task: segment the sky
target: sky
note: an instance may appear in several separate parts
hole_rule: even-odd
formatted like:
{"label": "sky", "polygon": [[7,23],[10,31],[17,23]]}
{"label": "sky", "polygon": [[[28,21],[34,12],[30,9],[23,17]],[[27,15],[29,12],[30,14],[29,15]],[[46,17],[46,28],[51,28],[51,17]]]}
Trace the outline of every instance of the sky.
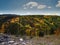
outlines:
{"label": "sky", "polygon": [[0,0],[0,14],[18,14],[22,15],[35,14],[41,14],[54,15],[60,15],[60,0]]}

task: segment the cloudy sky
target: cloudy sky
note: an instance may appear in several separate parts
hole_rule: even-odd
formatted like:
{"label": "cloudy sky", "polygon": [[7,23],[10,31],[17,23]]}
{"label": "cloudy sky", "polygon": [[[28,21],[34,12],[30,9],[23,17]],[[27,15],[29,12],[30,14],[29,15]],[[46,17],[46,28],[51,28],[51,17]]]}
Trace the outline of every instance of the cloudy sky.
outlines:
{"label": "cloudy sky", "polygon": [[0,0],[0,14],[7,14],[5,13],[10,14],[24,14],[22,15],[31,14],[54,14],[52,15],[56,14],[59,15],[60,13],[60,0]]}

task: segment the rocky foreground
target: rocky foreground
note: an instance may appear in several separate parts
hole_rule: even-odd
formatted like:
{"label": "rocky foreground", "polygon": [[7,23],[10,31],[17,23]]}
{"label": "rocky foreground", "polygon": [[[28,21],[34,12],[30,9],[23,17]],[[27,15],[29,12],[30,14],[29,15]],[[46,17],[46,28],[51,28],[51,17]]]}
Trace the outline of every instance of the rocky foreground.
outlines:
{"label": "rocky foreground", "polygon": [[0,45],[60,45],[60,36],[52,36],[54,35],[49,36],[39,37],[30,38],[26,36],[27,37],[17,37],[9,35],[2,35],[4,36],[0,35]]}

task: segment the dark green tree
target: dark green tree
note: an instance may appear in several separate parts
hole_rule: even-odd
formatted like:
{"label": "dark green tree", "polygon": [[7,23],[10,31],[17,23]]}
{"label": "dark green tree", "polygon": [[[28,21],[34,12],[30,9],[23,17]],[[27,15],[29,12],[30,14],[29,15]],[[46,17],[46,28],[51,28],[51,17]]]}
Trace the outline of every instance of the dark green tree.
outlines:
{"label": "dark green tree", "polygon": [[5,33],[15,35],[19,34],[20,26],[19,24],[15,23],[10,23],[8,26],[7,28],[6,26]]}

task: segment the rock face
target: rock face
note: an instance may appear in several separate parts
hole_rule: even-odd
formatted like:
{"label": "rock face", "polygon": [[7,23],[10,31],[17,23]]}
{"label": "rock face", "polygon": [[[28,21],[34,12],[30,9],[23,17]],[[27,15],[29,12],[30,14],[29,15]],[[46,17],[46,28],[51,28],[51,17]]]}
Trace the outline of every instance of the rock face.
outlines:
{"label": "rock face", "polygon": [[[49,35],[42,37],[35,37],[31,39],[29,37],[28,40],[25,36],[25,38],[21,37],[16,37],[11,35],[7,35],[3,34],[5,35],[0,35],[0,45],[60,45],[60,36],[54,36],[56,35],[48,36]],[[27,37],[28,37],[28,36],[27,35]]]}

